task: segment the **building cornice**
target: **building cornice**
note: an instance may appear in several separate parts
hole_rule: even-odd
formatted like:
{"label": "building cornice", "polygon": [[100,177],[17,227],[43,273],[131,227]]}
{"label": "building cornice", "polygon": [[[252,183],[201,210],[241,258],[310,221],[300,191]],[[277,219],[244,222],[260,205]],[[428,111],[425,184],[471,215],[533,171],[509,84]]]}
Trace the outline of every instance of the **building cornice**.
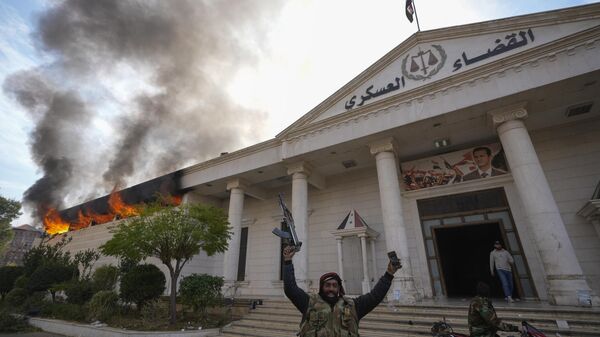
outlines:
{"label": "building cornice", "polygon": [[547,60],[552,62],[556,60],[558,54],[574,55],[581,48],[591,49],[596,47],[600,40],[600,26],[594,27],[577,33],[505,58],[500,59],[481,66],[411,90],[381,100],[362,107],[356,108],[350,111],[327,118],[316,123],[299,127],[285,135],[280,135],[282,141],[293,142],[300,138],[323,132],[328,129],[338,127],[346,123],[358,122],[362,120],[367,120],[379,114],[389,112],[404,105],[408,107],[415,101],[419,103],[428,99],[435,99],[437,95],[446,95],[452,92],[460,91],[463,86],[476,86],[477,81],[489,81],[496,77],[504,77],[508,71],[520,72],[525,67],[537,67],[541,61]]}
{"label": "building cornice", "polygon": [[182,173],[185,175],[190,174],[197,171],[201,171],[209,167],[215,166],[221,164],[227,163],[246,156],[264,151],[266,150],[280,147],[282,142],[278,139],[274,138],[239,150],[229,153],[216,158],[211,159],[182,169]]}
{"label": "building cornice", "polygon": [[[348,96],[368,80],[418,44],[442,40],[446,40],[524,28],[531,28],[558,24],[562,23],[582,21],[600,17],[600,4],[587,5],[508,18],[439,29],[415,33],[392,50],[306,114],[281,132],[275,138],[289,139],[292,135],[305,128],[308,124],[341,100]],[[366,111],[366,109],[373,109],[376,102],[353,111],[340,114],[345,116]],[[493,63],[504,63],[508,58],[503,58]],[[382,100],[376,103],[386,102],[394,97]],[[405,95],[399,93],[396,97]],[[464,73],[455,76],[465,75]],[[448,81],[448,78],[441,82]],[[429,86],[423,86],[422,89]]]}

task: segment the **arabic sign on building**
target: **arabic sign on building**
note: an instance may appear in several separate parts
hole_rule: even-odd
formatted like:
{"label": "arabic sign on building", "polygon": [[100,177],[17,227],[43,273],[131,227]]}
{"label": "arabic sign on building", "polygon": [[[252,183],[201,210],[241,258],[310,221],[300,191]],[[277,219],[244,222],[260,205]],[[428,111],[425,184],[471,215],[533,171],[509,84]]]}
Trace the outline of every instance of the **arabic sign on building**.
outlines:
{"label": "arabic sign on building", "polygon": [[454,75],[494,61],[565,37],[597,25],[599,20],[588,20],[557,25],[529,27],[507,31],[445,40],[417,45],[400,55],[385,68],[372,76],[350,94],[322,113],[315,121],[319,121],[346,111],[359,108],[385,98],[414,89],[422,85]]}
{"label": "arabic sign on building", "polygon": [[[417,50],[407,53],[402,59],[401,68],[402,78],[395,77],[396,84],[390,83],[374,91],[374,84],[367,87],[364,94],[354,95],[349,99],[344,106],[346,110],[352,109],[355,105],[357,98],[359,98],[358,107],[371,99],[387,94],[405,87],[405,78],[414,81],[424,81],[433,77],[446,65],[447,53],[441,45],[433,44],[428,47],[417,46]],[[459,57],[454,61],[452,73],[464,67],[468,67],[474,64],[499,55],[534,43],[535,37],[533,31],[530,27],[529,29],[507,34],[500,34],[503,38],[498,37],[493,42],[493,46],[489,48],[481,54],[473,56],[467,56],[467,52],[463,50]],[[401,80],[402,86],[399,85]]]}
{"label": "arabic sign on building", "polygon": [[503,150],[500,143],[494,143],[463,150],[418,160],[401,163],[402,176],[404,184],[406,190],[416,190],[436,186],[455,184],[467,181],[487,178],[506,174],[508,170]]}

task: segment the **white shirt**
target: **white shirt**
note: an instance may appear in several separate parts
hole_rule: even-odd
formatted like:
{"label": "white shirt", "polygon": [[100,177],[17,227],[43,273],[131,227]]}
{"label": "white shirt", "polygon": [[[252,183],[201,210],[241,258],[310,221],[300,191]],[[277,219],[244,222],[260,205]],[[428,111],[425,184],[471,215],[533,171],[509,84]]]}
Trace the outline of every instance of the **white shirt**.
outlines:
{"label": "white shirt", "polygon": [[494,264],[496,269],[500,269],[508,271],[512,271],[511,264],[515,263],[514,262],[513,258],[509,252],[504,249],[499,250],[495,249],[490,253],[490,270],[493,274],[494,270]]}
{"label": "white shirt", "polygon": [[488,170],[484,171],[482,171],[482,170],[478,168],[478,170],[480,177],[484,178],[483,173],[487,174],[486,175],[485,178],[490,177],[492,174],[492,166],[490,166]]}

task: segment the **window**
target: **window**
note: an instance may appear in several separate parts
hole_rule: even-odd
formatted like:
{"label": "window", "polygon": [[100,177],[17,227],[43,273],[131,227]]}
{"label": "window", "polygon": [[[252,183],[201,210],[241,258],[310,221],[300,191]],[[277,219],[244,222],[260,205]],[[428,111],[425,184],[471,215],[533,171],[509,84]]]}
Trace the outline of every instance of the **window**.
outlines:
{"label": "window", "polygon": [[248,227],[244,227],[241,231],[239,259],[237,277],[237,281],[244,281],[245,279],[246,259],[247,251],[248,231]]}

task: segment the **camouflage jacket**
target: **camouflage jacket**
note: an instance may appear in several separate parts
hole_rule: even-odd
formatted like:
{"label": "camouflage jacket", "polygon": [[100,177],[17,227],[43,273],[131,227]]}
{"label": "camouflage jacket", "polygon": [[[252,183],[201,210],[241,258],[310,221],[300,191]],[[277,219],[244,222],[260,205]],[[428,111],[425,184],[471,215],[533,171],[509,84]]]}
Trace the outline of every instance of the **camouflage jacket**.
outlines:
{"label": "camouflage jacket", "polygon": [[483,297],[477,296],[472,299],[469,310],[468,321],[469,329],[471,337],[495,337],[498,330],[505,331],[518,331],[518,327],[501,321],[497,316],[495,311],[489,299]]}
{"label": "camouflage jacket", "polygon": [[311,294],[310,297],[307,311],[303,317],[300,327],[299,337],[359,337],[358,330],[358,319],[356,309],[356,305],[353,299],[344,296],[340,296],[337,302],[333,307],[328,303],[323,300],[319,294]]}

